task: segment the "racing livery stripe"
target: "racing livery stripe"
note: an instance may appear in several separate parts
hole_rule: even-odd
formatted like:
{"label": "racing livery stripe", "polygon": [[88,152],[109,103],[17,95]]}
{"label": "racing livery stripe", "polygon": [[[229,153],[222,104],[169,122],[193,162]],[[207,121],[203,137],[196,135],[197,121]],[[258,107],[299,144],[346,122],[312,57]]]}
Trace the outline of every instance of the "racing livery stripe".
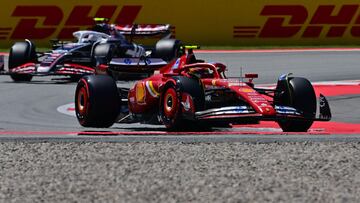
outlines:
{"label": "racing livery stripe", "polygon": [[152,81],[146,81],[146,86],[148,90],[148,92],[149,92],[151,96],[156,97],[160,96],[159,95],[159,94],[153,86]]}

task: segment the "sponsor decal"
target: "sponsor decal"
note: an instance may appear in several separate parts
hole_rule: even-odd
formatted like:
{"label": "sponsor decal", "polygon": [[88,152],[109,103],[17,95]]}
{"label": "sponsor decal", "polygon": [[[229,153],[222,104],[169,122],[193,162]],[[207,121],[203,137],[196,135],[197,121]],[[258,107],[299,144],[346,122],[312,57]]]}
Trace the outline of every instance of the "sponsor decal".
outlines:
{"label": "sponsor decal", "polygon": [[242,92],[247,93],[251,93],[256,92],[252,89],[250,88],[240,88],[239,91]]}
{"label": "sponsor decal", "polygon": [[214,89],[218,89],[219,87],[218,86],[210,85],[205,85],[205,89],[210,90]]}
{"label": "sponsor decal", "polygon": [[125,58],[124,61],[125,64],[130,65],[132,62],[132,60],[128,58]]}
{"label": "sponsor decal", "polygon": [[326,102],[325,97],[321,97],[319,98],[320,102],[319,100],[320,107],[325,107],[326,106]]}
{"label": "sponsor decal", "polygon": [[208,101],[212,101],[212,99],[211,95],[206,95],[205,97],[205,101],[210,102]]}
{"label": "sponsor decal", "polygon": [[229,87],[234,86],[244,86],[240,81],[238,82],[229,82],[228,85]]}
{"label": "sponsor decal", "polygon": [[[7,39],[16,40],[28,38],[31,39],[46,39],[57,34],[56,38],[63,39],[72,39],[73,37],[72,33],[79,30],[91,28],[94,24],[93,17],[102,17],[110,19],[115,19],[112,23],[119,24],[133,24],[135,20],[142,8],[142,5],[126,5],[119,8],[117,5],[104,5],[100,6],[86,5],[81,5],[75,6],[71,9],[70,14],[66,16],[63,8],[55,5],[17,5],[11,15],[11,18],[19,19],[14,28],[10,27],[0,27],[0,39]],[[63,24],[65,26],[58,26]]]}
{"label": "sponsor decal", "polygon": [[130,97],[129,100],[130,103],[135,103],[135,97]]}
{"label": "sponsor decal", "polygon": [[172,67],[173,70],[178,68],[180,63],[181,58],[178,58],[175,63]]}
{"label": "sponsor decal", "polygon": [[139,104],[145,104],[146,94],[145,86],[143,82],[140,82],[136,84],[136,102]]}
{"label": "sponsor decal", "polygon": [[325,5],[318,5],[314,12],[304,5],[265,5],[260,12],[260,16],[265,18],[265,22],[263,25],[245,26],[233,26],[233,38],[290,38],[294,37],[307,38],[318,38],[322,37],[329,38],[338,38],[343,37],[346,32],[349,32],[352,37],[360,37],[360,22],[359,5],[355,4],[335,5]]}
{"label": "sponsor decal", "polygon": [[182,101],[181,103],[183,107],[184,111],[189,112],[191,110],[192,104],[192,99],[190,95],[188,94],[184,94],[182,97]]}
{"label": "sponsor decal", "polygon": [[[166,12],[159,16],[154,14],[167,9],[165,2],[155,4],[149,1],[142,0],[134,2],[109,0],[102,4],[80,0],[75,5],[68,2],[47,2],[43,0],[35,0],[29,4],[12,1],[7,2],[0,12],[0,45],[7,46],[18,40],[29,39],[35,41],[37,45],[47,46],[50,39],[56,39],[68,40],[73,39],[72,33],[79,30],[87,30],[94,25],[93,17],[102,17],[110,19],[110,23],[121,25],[149,23],[172,23],[171,31],[172,37],[176,35],[180,40],[207,45],[256,45],[260,43],[271,44],[319,44],[354,44],[354,40],[360,37],[360,2],[353,0],[325,2],[327,1],[300,1],[294,4],[284,0],[269,1],[261,0],[254,2],[248,2],[238,1],[233,4],[220,4],[213,0],[207,2],[209,12],[202,13],[207,22],[193,21],[191,16],[178,15]],[[192,8],[185,8],[191,13],[202,9],[203,5],[186,0],[183,5],[191,4]],[[211,15],[221,10],[221,15]],[[205,37],[200,33],[212,33]],[[217,24],[215,22],[223,22]]]}

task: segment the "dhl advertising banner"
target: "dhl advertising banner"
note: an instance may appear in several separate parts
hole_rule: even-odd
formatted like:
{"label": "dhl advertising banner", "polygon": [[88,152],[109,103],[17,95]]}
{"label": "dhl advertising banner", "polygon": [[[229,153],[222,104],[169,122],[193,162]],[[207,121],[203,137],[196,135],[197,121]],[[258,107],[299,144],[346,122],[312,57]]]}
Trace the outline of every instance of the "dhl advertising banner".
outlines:
{"label": "dhl advertising banner", "polygon": [[311,45],[327,45],[360,44],[360,1],[352,0],[271,0],[227,0],[223,1],[215,0],[184,0],[180,1],[166,0],[70,0],[63,1],[44,0],[2,0],[0,10],[0,46],[6,48],[16,41],[27,39],[33,40],[40,46],[48,46],[51,39],[71,40],[73,31],[88,29],[92,26],[94,17],[102,17],[109,18],[111,23],[122,24],[171,24],[173,28],[173,34],[179,39],[187,43],[203,45]]}

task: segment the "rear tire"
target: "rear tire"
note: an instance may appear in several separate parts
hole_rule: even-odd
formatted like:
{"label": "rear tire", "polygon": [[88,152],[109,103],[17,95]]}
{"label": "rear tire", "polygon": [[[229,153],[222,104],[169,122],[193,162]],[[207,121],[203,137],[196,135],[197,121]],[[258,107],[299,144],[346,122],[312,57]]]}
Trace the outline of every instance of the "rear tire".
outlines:
{"label": "rear tire", "polygon": [[172,39],[162,39],[157,42],[155,48],[155,52],[153,57],[161,58],[165,61],[169,61],[168,62],[178,57],[179,57],[180,54],[179,54],[182,43],[180,40]]}
{"label": "rear tire", "polygon": [[281,127],[284,132],[306,132],[310,128],[313,123],[313,119],[315,118],[316,112],[316,97],[315,92],[312,85],[307,79],[298,77],[294,77],[289,79],[289,90],[282,90],[283,87],[277,87],[285,93],[279,97],[275,98],[277,104],[281,105],[290,106],[303,112],[303,116],[308,120],[282,120],[278,121],[279,126]]}
{"label": "rear tire", "polygon": [[85,76],[79,81],[76,89],[75,98],[75,105],[76,115],[78,120],[81,125],[85,127],[106,128],[112,126],[116,120],[120,112],[120,98],[118,94],[118,90],[115,82],[110,76],[102,75],[93,75],[89,76]]}
{"label": "rear tire", "polygon": [[[31,42],[30,41],[26,41],[24,42],[17,42],[11,47],[9,55],[9,70],[18,67],[27,63],[35,63],[37,62],[37,58],[35,45]],[[16,82],[26,82],[31,81],[32,77],[32,75],[28,74],[19,74],[15,73],[10,75],[11,78]]]}

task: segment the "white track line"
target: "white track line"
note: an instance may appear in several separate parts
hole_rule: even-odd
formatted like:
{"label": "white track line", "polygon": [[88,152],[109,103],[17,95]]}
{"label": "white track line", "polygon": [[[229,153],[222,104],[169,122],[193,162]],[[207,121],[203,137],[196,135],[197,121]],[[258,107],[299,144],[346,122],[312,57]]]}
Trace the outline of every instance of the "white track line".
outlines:
{"label": "white track line", "polygon": [[73,103],[68,103],[70,104],[66,104],[58,107],[57,110],[59,112],[63,114],[71,116],[76,117],[75,112],[76,111],[70,110],[68,109],[73,109],[75,108],[75,104]]}

